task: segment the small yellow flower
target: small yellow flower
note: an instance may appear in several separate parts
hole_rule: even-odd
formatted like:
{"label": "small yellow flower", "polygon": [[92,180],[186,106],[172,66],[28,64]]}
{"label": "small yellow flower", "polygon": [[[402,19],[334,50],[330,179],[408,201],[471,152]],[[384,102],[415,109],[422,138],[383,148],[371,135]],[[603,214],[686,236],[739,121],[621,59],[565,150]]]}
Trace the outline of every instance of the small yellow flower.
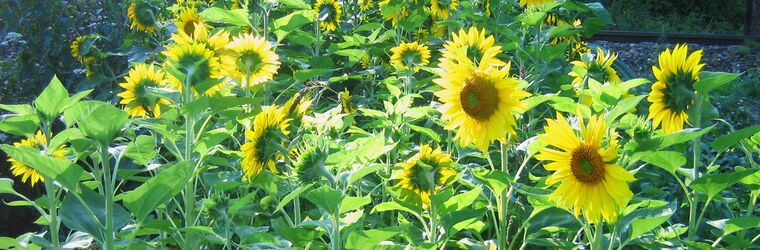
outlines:
{"label": "small yellow flower", "polygon": [[577,87],[584,85],[584,78],[588,77],[595,80],[600,83],[604,83],[609,82],[615,84],[620,83],[621,80],[616,71],[612,66],[618,55],[615,53],[609,53],[605,54],[604,50],[598,47],[596,56],[590,61],[574,61],[570,63],[576,67],[568,74],[574,78],[572,83]]}
{"label": "small yellow flower", "polygon": [[[22,182],[27,183],[34,187],[37,182],[44,182],[44,177],[34,169],[10,157],[7,161],[11,164],[10,169],[13,175],[21,178]],[[47,142],[46,138],[42,131],[38,130],[35,135],[14,143],[13,145],[18,148],[23,147],[31,147],[45,154],[49,153],[51,151],[45,149]],[[69,151],[63,145],[52,151],[51,157],[61,159],[66,159],[66,155]]]}
{"label": "small yellow flower", "polygon": [[683,129],[684,123],[688,123],[688,116],[687,112],[691,105],[695,103],[695,96],[694,83],[699,80],[699,73],[704,65],[700,63],[702,55],[702,49],[689,54],[687,45],[686,44],[676,45],[672,52],[668,48],[659,55],[659,66],[653,66],[652,69],[657,81],[652,85],[650,94],[647,99],[650,103],[648,119],[652,119],[654,128],[662,127],[663,131],[667,134],[679,131]]}
{"label": "small yellow flower", "polygon": [[195,33],[196,35],[196,28],[200,24],[201,26],[205,26],[203,18],[199,15],[197,9],[194,7],[185,7],[180,11],[175,24],[178,33],[192,38]]}
{"label": "small yellow flower", "polygon": [[526,6],[530,8],[533,7],[539,7],[546,3],[554,2],[554,0],[519,0],[519,3],[521,7],[526,7]]}
{"label": "small yellow flower", "polygon": [[419,66],[425,66],[429,64],[429,60],[431,56],[430,51],[426,45],[415,42],[409,43],[402,42],[400,45],[391,49],[392,54],[391,59],[391,64],[399,68],[405,69],[412,68],[415,72],[419,71]]}
{"label": "small yellow flower", "polygon": [[430,196],[441,190],[443,186],[453,179],[457,174],[453,167],[453,163],[449,155],[445,153],[439,148],[433,149],[428,145],[422,145],[419,152],[405,162],[397,164],[402,167],[403,172],[399,178],[399,182],[395,186],[408,190],[418,195],[424,207],[431,204]]}
{"label": "small yellow flower", "polygon": [[547,185],[559,184],[556,190],[549,195],[549,199],[556,202],[559,207],[573,212],[576,217],[582,212],[585,219],[591,223],[597,223],[603,220],[609,222],[616,220],[620,210],[624,208],[633,195],[628,186],[628,182],[635,181],[634,176],[616,163],[619,147],[616,134],[613,129],[607,130],[605,121],[603,117],[592,116],[586,125],[582,117],[578,117],[580,132],[580,138],[576,133],[574,129],[562,115],[558,113],[556,120],[547,119],[547,124],[544,128],[545,132],[537,137],[548,146],[539,150],[536,159],[544,162],[544,169],[554,173],[545,180]]}
{"label": "small yellow flower", "polygon": [[442,19],[448,19],[452,12],[454,12],[459,6],[459,0],[431,0],[431,5],[430,12],[432,16]]}
{"label": "small yellow flower", "polygon": [[313,9],[317,16],[320,21],[321,30],[326,31],[335,31],[339,27],[342,10],[341,4],[336,0],[316,0],[315,4]]}
{"label": "small yellow flower", "polygon": [[157,29],[156,12],[157,10],[148,3],[142,0],[134,0],[129,6],[127,12],[130,23],[130,28],[149,33],[154,33]]}
{"label": "small yellow flower", "polygon": [[273,47],[261,36],[254,36],[250,34],[241,34],[233,39],[226,47],[231,53],[227,53],[221,57],[222,65],[222,73],[236,81],[244,88],[257,85],[273,79],[274,75],[276,74],[280,64],[279,57],[274,51]]}
{"label": "small yellow flower", "polygon": [[[187,75],[191,77],[189,84],[194,85],[210,79],[220,78],[220,65],[219,60],[213,51],[209,49],[207,45],[202,43],[192,43],[190,44],[178,44],[171,46],[163,53],[167,58],[166,66],[171,69]],[[179,79],[170,73],[168,78],[173,88],[183,91],[185,79]],[[204,93],[208,95],[211,95],[219,91],[221,86],[218,83],[217,86],[211,88]]]}
{"label": "small yellow flower", "polygon": [[[486,36],[485,28],[479,31],[474,27],[472,27],[467,31],[460,29],[458,33],[452,33],[452,40],[448,41],[444,44],[444,49],[439,66],[443,68],[457,67],[457,64],[461,62],[456,55],[461,50],[469,61],[479,63],[491,66],[505,66],[504,62],[494,57],[500,53],[501,53],[501,46],[494,46],[495,40],[493,36]],[[489,60],[484,60],[486,54],[490,54],[493,55],[486,58]]]}
{"label": "small yellow flower", "polygon": [[[398,24],[401,19],[407,17],[409,14],[407,9],[402,7],[397,10],[383,11],[381,11],[383,16],[383,19],[391,22],[393,28],[394,27],[395,28]],[[391,2],[391,0],[383,0],[378,3],[378,6],[382,7],[381,8],[381,10],[388,7]]]}
{"label": "small yellow flower", "polygon": [[118,84],[125,90],[117,95],[122,99],[119,103],[125,105],[130,116],[137,117],[159,117],[161,114],[161,107],[166,106],[170,104],[169,100],[149,94],[149,88],[154,88],[163,87],[168,84],[163,71],[159,68],[153,66],[155,65],[138,64],[134,68],[130,69],[128,74],[125,78],[125,82]]}
{"label": "small yellow flower", "polygon": [[273,161],[278,152],[270,140],[279,141],[279,134],[287,135],[289,132],[289,125],[290,121],[282,111],[277,106],[265,106],[260,113],[255,116],[252,128],[245,131],[245,135],[247,142],[241,148],[244,156],[241,163],[245,179],[251,181],[267,167],[273,174],[278,172]]}

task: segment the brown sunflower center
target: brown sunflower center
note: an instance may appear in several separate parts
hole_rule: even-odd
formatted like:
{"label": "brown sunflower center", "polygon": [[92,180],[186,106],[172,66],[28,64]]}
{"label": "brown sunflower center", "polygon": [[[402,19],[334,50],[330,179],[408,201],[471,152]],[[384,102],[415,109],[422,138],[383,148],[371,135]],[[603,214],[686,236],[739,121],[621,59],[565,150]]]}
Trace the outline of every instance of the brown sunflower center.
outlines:
{"label": "brown sunflower center", "polygon": [[476,73],[467,78],[465,81],[464,87],[460,94],[460,98],[461,104],[465,112],[471,117],[477,120],[487,120],[493,114],[496,112],[499,101],[498,92],[493,83],[480,74]]}
{"label": "brown sunflower center", "polygon": [[580,181],[587,184],[593,184],[603,180],[605,171],[604,167],[605,163],[602,157],[593,147],[586,145],[580,145],[572,154],[571,165],[571,169],[574,176]]}

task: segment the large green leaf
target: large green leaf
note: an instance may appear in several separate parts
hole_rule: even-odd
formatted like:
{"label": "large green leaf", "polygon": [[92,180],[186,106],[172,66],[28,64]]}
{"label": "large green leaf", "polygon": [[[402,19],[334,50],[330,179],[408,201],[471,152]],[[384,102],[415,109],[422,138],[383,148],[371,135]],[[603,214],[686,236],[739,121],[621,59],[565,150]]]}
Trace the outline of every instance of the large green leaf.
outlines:
{"label": "large green leaf", "polygon": [[189,180],[193,173],[192,165],[188,162],[181,162],[169,167],[137,188],[128,192],[124,193],[122,199],[125,205],[136,217],[138,221],[143,221],[150,212],[160,205],[164,203],[180,192]]}
{"label": "large green leaf", "polygon": [[661,140],[660,146],[659,148],[661,149],[677,144],[689,141],[701,136],[710,131],[711,131],[714,126],[712,126],[702,129],[694,128],[690,129],[686,129],[678,132],[657,137],[653,138]]}
{"label": "large green leaf", "polygon": [[27,136],[35,134],[39,127],[40,123],[39,116],[35,115],[6,115],[0,117],[0,131],[18,136]]}
{"label": "large green leaf", "polygon": [[12,179],[4,178],[0,178],[0,193],[10,193],[12,194],[17,192],[13,189],[13,187],[14,182]]}
{"label": "large green leaf", "polygon": [[316,205],[321,209],[330,214],[334,214],[339,211],[339,207],[343,199],[341,192],[334,189],[326,185],[319,188],[313,190],[305,194],[304,197],[308,200]]}
{"label": "large green leaf", "polygon": [[100,143],[101,146],[108,146],[117,135],[121,129],[129,119],[129,118],[126,112],[111,105],[101,105],[93,110],[91,114],[79,122],[78,124],[83,133],[88,137]]}
{"label": "large green leaf", "polygon": [[708,92],[712,90],[722,86],[738,78],[741,74],[721,72],[714,72],[704,71],[699,73],[700,80],[694,83],[694,88],[699,91]]}
{"label": "large green leaf", "polygon": [[93,111],[101,106],[110,104],[98,101],[82,101],[72,105],[72,106],[64,111],[63,116],[63,120],[67,127],[73,127],[77,123],[86,118],[94,114]]}
{"label": "large green leaf", "polygon": [[55,75],[51,80],[48,85],[39,96],[35,99],[34,103],[37,111],[50,122],[61,112],[69,97],[68,92],[61,82]]}
{"label": "large green leaf", "polygon": [[443,205],[439,211],[440,216],[445,214],[456,211],[460,211],[466,208],[471,206],[475,200],[479,197],[482,190],[482,186],[476,186],[476,187],[466,192],[459,194],[453,196],[444,202]]}
{"label": "large green leaf", "polygon": [[509,187],[510,179],[509,175],[502,171],[498,170],[489,171],[483,170],[474,172],[473,176],[482,181],[488,186],[492,193],[498,197],[502,197],[501,196],[506,188]]}
{"label": "large green leaf", "polygon": [[755,126],[744,128],[719,137],[714,140],[711,144],[713,148],[720,152],[727,150],[730,147],[738,143],[743,139],[750,137],[759,132],[760,132],[760,125],[755,125]]}
{"label": "large green leaf", "polygon": [[676,210],[676,203],[670,203],[672,204],[637,209],[619,219],[617,225],[618,229],[621,234],[621,241],[627,242],[635,239],[648,232],[652,231],[670,218]]}
{"label": "large green leaf", "polygon": [[288,203],[294,199],[302,193],[310,188],[315,184],[313,183],[309,183],[311,184],[301,186],[289,193],[280,201],[275,209],[275,211],[277,211],[285,207]]}
{"label": "large green leaf", "polygon": [[345,245],[346,249],[365,249],[369,246],[377,246],[381,242],[389,239],[407,230],[409,225],[400,225],[402,226],[397,226],[378,229],[367,230],[361,231],[355,231],[348,235]]}
{"label": "large green leaf", "polygon": [[229,10],[221,8],[215,7],[210,7],[200,13],[200,16],[211,22],[222,23],[237,26],[243,26],[252,27],[248,19],[248,11],[244,9],[237,9]]}
{"label": "large green leaf", "polygon": [[[82,193],[80,194],[81,200],[77,199],[75,194],[69,192],[65,197],[59,211],[61,216],[61,220],[68,228],[79,231],[86,232],[102,243],[104,238],[103,230],[105,226],[105,222],[106,218],[105,213],[105,197],[87,188],[82,188]],[[114,230],[119,230],[125,226],[131,219],[129,213],[122,207],[118,203],[113,203],[113,220]]]}
{"label": "large green leaf", "polygon": [[288,8],[299,9],[309,9],[312,7],[308,4],[307,4],[302,0],[276,0],[281,3],[282,3],[284,7]]}
{"label": "large green leaf", "polygon": [[30,147],[15,147],[8,145],[1,145],[0,148],[8,154],[12,158],[36,170],[44,176],[47,181],[53,180],[57,182],[62,186],[70,191],[76,192],[80,178],[84,171],[80,166],[69,161],[48,156],[41,155],[40,152]]}
{"label": "large green leaf", "polygon": [[365,176],[374,173],[387,167],[389,167],[389,165],[385,164],[374,164],[376,165],[367,166],[357,169],[359,170],[352,171],[352,172],[348,180],[348,185],[352,184],[358,180],[362,179]]}
{"label": "large green leaf", "polygon": [[651,152],[647,153],[641,159],[646,162],[661,168],[672,174],[680,167],[686,164],[687,160],[681,152],[669,151],[659,151],[655,152]]}
{"label": "large green leaf", "polygon": [[359,197],[347,196],[348,197],[344,197],[341,203],[339,213],[341,214],[358,209],[368,204],[372,201],[370,196]]}
{"label": "large green leaf", "polygon": [[156,146],[156,141],[154,137],[145,135],[139,135],[134,141],[129,143],[125,151],[124,152],[124,156],[130,159],[135,163],[143,166],[148,165],[149,161],[153,159],[157,155]]}
{"label": "large green leaf", "polygon": [[710,225],[722,230],[723,231],[722,235],[725,236],[735,232],[752,228],[760,227],[760,217],[736,217],[738,218],[725,219],[706,222]]}
{"label": "large green leaf", "polygon": [[608,127],[620,116],[628,112],[637,106],[639,102],[647,96],[641,95],[639,96],[629,97],[624,99],[617,103],[617,104],[607,115],[606,120]]}
{"label": "large green leaf", "polygon": [[745,177],[753,174],[760,169],[747,169],[738,171],[725,173],[721,173],[703,176],[693,181],[690,185],[692,189],[703,192],[707,194],[709,198],[711,198],[718,194],[723,190],[736,183],[740,181]]}

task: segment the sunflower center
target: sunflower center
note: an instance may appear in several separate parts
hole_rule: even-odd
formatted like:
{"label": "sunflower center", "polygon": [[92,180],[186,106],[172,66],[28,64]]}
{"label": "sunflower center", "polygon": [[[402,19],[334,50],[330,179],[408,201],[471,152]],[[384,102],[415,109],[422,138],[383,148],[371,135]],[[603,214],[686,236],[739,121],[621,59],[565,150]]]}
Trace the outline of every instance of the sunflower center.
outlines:
{"label": "sunflower center", "polygon": [[680,69],[679,71],[671,75],[667,78],[666,87],[663,91],[666,102],[666,106],[671,110],[677,113],[686,112],[689,106],[694,103],[695,95],[693,88],[693,84],[697,81],[692,76],[690,72],[682,72]]}
{"label": "sunflower center", "polygon": [[499,101],[498,92],[493,83],[478,73],[475,73],[467,78],[465,81],[464,87],[460,94],[460,100],[464,111],[471,117],[477,120],[486,120],[497,111],[497,105]]}
{"label": "sunflower center", "polygon": [[403,52],[402,53],[402,60],[406,65],[404,66],[410,66],[415,64],[419,64],[421,61],[421,56],[419,52],[415,50],[407,50]]}
{"label": "sunflower center", "polygon": [[432,191],[436,184],[436,172],[432,165],[422,160],[418,160],[415,166],[417,171],[415,172],[414,179],[415,185],[422,191]]}
{"label": "sunflower center", "polygon": [[580,181],[587,184],[593,184],[603,180],[605,171],[604,166],[604,161],[602,157],[593,147],[586,145],[581,145],[572,153],[571,164],[571,169],[574,176]]}
{"label": "sunflower center", "polygon": [[252,74],[258,71],[262,66],[263,59],[258,53],[254,52],[246,52],[240,56],[237,63],[238,68],[242,71],[247,73]]}
{"label": "sunflower center", "polygon": [[593,79],[600,83],[604,83],[609,80],[607,78],[607,74],[606,70],[604,66],[594,62],[595,63],[591,63],[588,69],[588,74],[589,78]]}

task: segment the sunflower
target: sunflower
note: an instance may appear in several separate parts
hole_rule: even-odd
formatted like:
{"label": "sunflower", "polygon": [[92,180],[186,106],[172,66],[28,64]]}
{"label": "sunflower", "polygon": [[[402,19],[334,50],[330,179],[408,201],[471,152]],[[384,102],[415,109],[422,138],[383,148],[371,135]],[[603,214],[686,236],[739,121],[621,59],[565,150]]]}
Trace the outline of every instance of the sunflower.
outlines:
{"label": "sunflower", "polygon": [[410,68],[416,72],[420,71],[418,66],[425,66],[429,64],[429,60],[431,56],[430,51],[426,45],[415,42],[409,43],[402,42],[400,45],[391,49],[392,55],[390,59],[392,65],[405,69]]}
{"label": "sunflower", "polygon": [[395,8],[391,9],[390,7],[385,7],[390,4],[391,0],[383,0],[378,3],[378,6],[381,7],[381,11],[384,20],[392,22],[392,27],[396,27],[401,19],[407,17],[409,14],[407,9],[402,7],[397,9]]}
{"label": "sunflower", "polygon": [[85,68],[87,78],[96,74],[95,68],[98,66],[96,57],[89,55],[91,56],[86,56],[82,58],[82,63]]}
{"label": "sunflower", "polygon": [[208,29],[205,24],[201,23],[194,23],[195,27],[193,30],[194,34],[190,36],[182,32],[172,34],[172,39],[178,44],[185,44],[198,43],[203,45],[207,48],[215,52],[215,55],[223,54],[226,47],[230,41],[230,33],[222,28],[213,35],[209,37],[208,34]]}
{"label": "sunflower", "polygon": [[397,164],[402,168],[403,172],[399,177],[399,181],[395,186],[408,190],[418,195],[424,206],[431,204],[430,196],[439,190],[457,175],[456,171],[452,168],[453,163],[449,155],[445,153],[439,148],[433,149],[428,145],[422,145],[419,152],[403,163]]}
{"label": "sunflower", "polygon": [[360,10],[363,11],[369,10],[372,6],[372,0],[359,0]]}
{"label": "sunflower", "polygon": [[[538,135],[539,139],[548,146],[540,149],[535,159],[545,162],[544,168],[554,173],[546,179],[546,185],[552,185],[560,183],[556,190],[549,195],[549,199],[556,202],[559,207],[572,211],[576,217],[582,212],[585,219],[591,223],[597,223],[602,219],[608,222],[614,221],[618,215],[618,211],[624,208],[633,195],[626,183],[636,180],[633,175],[615,163],[618,156],[619,145],[617,139],[617,135],[611,128],[608,132],[603,117],[592,116],[586,125],[579,115],[580,138],[566,119],[559,112],[556,120],[547,119],[547,124],[544,128],[545,134]],[[604,140],[606,135],[608,140]]]}
{"label": "sunflower", "polygon": [[155,16],[157,10],[148,3],[142,0],[134,0],[129,6],[127,12],[130,23],[130,28],[149,33],[154,33],[157,28],[157,22]]}
{"label": "sunflower", "polygon": [[274,51],[271,45],[261,36],[254,36],[250,34],[241,34],[233,39],[226,47],[231,53],[221,56],[222,68],[222,73],[226,76],[238,81],[243,88],[260,84],[267,81],[271,80],[279,68],[280,64],[279,57]]}
{"label": "sunflower", "polygon": [[486,36],[485,28],[479,31],[474,27],[471,27],[466,33],[464,29],[460,29],[458,33],[452,33],[452,40],[448,41],[444,45],[444,49],[440,63],[441,68],[455,67],[459,63],[455,54],[460,50],[464,50],[467,59],[472,62],[476,62],[487,65],[502,66],[506,64],[492,56],[485,60],[485,54],[491,54],[496,55],[501,53],[501,46],[494,46],[495,39],[492,35]]}
{"label": "sunflower", "polygon": [[290,121],[280,109],[275,106],[264,106],[260,114],[255,115],[252,129],[244,131],[247,142],[241,148],[244,156],[241,163],[243,170],[245,179],[250,181],[262,171],[265,167],[274,173],[278,173],[274,163],[274,157],[278,151],[277,146],[282,135],[286,135],[289,133],[288,129]]}
{"label": "sunflower", "polygon": [[[190,44],[178,44],[171,46],[168,50],[163,52],[167,59],[167,67],[171,70],[185,74],[190,76],[190,84],[195,84],[206,81],[213,78],[219,78],[220,74],[219,70],[220,66],[218,57],[215,56],[213,52],[203,44],[199,43],[192,43]],[[182,91],[184,87],[184,79],[179,79],[171,73],[168,78],[172,87]],[[209,95],[213,94],[219,91],[221,86],[219,84],[208,89],[205,93]]]}
{"label": "sunflower", "polygon": [[205,26],[203,18],[199,15],[197,9],[194,7],[186,7],[180,11],[175,24],[177,28],[177,34],[184,35],[192,38],[196,33],[196,29],[198,25]]}
{"label": "sunflower", "polygon": [[574,78],[572,83],[577,87],[584,85],[584,78],[587,77],[601,83],[609,82],[614,84],[622,82],[616,71],[612,66],[617,57],[617,53],[609,53],[605,54],[604,50],[598,47],[597,53],[593,59],[589,61],[574,61],[570,63],[576,67],[568,74]]}
{"label": "sunflower", "polygon": [[[37,182],[44,182],[44,177],[34,169],[10,157],[7,161],[11,164],[10,168],[11,172],[14,176],[21,177],[22,182],[30,184],[33,188]],[[46,136],[39,129],[35,135],[14,143],[14,147],[20,148],[21,147],[31,147],[42,152],[44,151],[47,144]],[[66,159],[67,149],[62,145],[53,151],[51,156],[60,159]]]}
{"label": "sunflower", "polygon": [[81,48],[82,50],[82,45],[89,39],[93,36],[90,35],[85,35],[81,36],[78,36],[72,43],[70,47],[72,57],[76,59],[81,63],[85,62],[84,61],[84,57],[90,54],[90,53],[89,49],[86,53],[82,53]]}
{"label": "sunflower", "polygon": [[148,88],[162,87],[166,86],[167,82],[164,74],[161,69],[153,65],[137,64],[134,68],[130,69],[128,74],[125,78],[125,82],[118,84],[125,90],[117,95],[123,99],[119,103],[125,105],[128,110],[129,115],[135,117],[159,117],[161,114],[161,106],[165,106],[170,104],[169,100],[149,94]]}
{"label": "sunflower", "polygon": [[521,7],[537,7],[541,6],[546,3],[554,2],[554,0],[519,0],[519,3]]}
{"label": "sunflower", "polygon": [[441,19],[447,19],[451,14],[454,11],[459,7],[459,0],[431,0],[431,5],[430,12],[432,16],[437,17]]}
{"label": "sunflower", "polygon": [[443,104],[439,109],[442,114],[442,118],[448,122],[445,128],[449,130],[458,129],[455,138],[464,146],[474,143],[479,150],[486,151],[491,141],[497,139],[504,141],[506,133],[514,134],[516,122],[512,112],[526,108],[522,99],[531,95],[518,88],[518,79],[509,77],[509,63],[504,67],[494,67],[483,62],[492,60],[496,50],[489,50],[489,53],[484,54],[481,63],[477,66],[472,62],[460,50],[455,60],[463,62],[452,67],[439,69],[440,78],[433,80],[436,84],[440,85],[443,89],[434,93]]}
{"label": "sunflower", "polygon": [[666,134],[672,133],[683,129],[684,123],[688,123],[687,109],[695,102],[695,96],[694,83],[699,80],[699,73],[704,65],[700,63],[702,53],[702,49],[689,54],[687,44],[676,45],[671,54],[670,49],[667,49],[659,55],[659,67],[653,65],[652,69],[657,81],[653,85],[650,93],[647,99],[650,103],[648,119],[652,119],[653,125],[655,129],[661,126]]}
{"label": "sunflower", "polygon": [[349,90],[345,89],[339,93],[339,97],[341,105],[341,108],[342,112],[346,114],[350,114],[356,111],[356,110],[351,100],[351,96]]}
{"label": "sunflower", "polygon": [[316,0],[313,11],[317,14],[317,19],[320,20],[320,24],[321,30],[326,31],[335,31],[338,27],[340,22],[340,18],[342,11],[342,7],[337,0]]}

